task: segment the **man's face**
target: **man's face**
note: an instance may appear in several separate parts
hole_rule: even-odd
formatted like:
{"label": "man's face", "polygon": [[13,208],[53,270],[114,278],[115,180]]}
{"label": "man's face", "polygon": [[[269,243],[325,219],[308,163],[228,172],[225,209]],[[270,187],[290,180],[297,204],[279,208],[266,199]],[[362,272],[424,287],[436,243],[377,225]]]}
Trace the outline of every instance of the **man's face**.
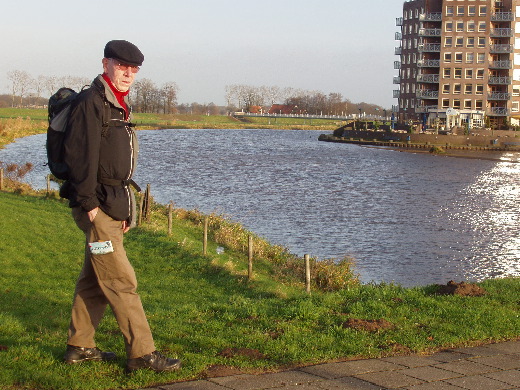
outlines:
{"label": "man's face", "polygon": [[103,58],[103,65],[104,71],[108,76],[116,88],[117,89],[122,92],[126,92],[134,82],[135,76],[139,69],[139,67],[125,64],[118,60],[114,59]]}

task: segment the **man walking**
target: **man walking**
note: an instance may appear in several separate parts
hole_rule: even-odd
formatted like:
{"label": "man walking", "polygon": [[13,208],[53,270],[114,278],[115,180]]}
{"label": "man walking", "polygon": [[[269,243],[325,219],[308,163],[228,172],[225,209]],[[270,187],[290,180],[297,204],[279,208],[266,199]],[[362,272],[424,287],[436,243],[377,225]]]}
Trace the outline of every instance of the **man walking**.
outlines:
{"label": "man walking", "polygon": [[65,143],[65,162],[69,169],[69,179],[62,189],[62,196],[68,198],[74,220],[86,236],[85,258],[83,267],[76,285],[66,351],[64,359],[68,364],[92,360],[112,360],[116,358],[114,353],[101,351],[96,345],[94,338],[97,327],[103,316],[107,303],[111,307],[124,338],[127,356],[127,371],[145,368],[157,371],[171,371],[180,368],[181,362],[177,359],[168,358],[156,351],[153,338],[139,296],[136,292],[137,282],[133,268],[128,259],[123,244],[123,236],[135,223],[135,199],[130,185],[136,186],[131,178],[135,168],[138,149],[137,138],[131,126],[131,112],[127,96],[137,73],[144,60],[144,56],[134,44],[124,40],[112,40],[105,45],[103,62],[103,73],[94,80],[90,88],[81,93],[71,107]]}

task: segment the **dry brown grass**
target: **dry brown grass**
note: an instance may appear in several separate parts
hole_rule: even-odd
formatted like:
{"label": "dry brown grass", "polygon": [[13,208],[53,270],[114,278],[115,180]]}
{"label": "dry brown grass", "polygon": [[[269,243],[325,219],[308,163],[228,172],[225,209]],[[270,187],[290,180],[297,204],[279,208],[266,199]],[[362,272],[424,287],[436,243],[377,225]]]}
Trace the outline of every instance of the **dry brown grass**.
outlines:
{"label": "dry brown grass", "polygon": [[33,120],[29,117],[25,118],[21,117],[15,118],[0,118],[0,147],[14,141],[15,139],[44,132],[45,132],[47,127],[47,121]]}

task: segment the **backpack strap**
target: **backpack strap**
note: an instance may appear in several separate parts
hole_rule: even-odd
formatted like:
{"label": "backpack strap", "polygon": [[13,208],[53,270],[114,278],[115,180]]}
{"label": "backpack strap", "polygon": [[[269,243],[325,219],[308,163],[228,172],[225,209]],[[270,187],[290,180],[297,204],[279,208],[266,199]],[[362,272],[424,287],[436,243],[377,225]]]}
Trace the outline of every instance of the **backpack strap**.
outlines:
{"label": "backpack strap", "polygon": [[110,104],[106,96],[105,92],[105,88],[103,84],[100,80],[96,78],[93,83],[96,86],[99,93],[102,98],[104,105],[104,111],[102,121],[102,125],[101,136],[106,137],[110,127],[125,126],[131,127],[135,127],[135,124],[133,123],[118,119],[111,119],[111,109]]}
{"label": "backpack strap", "polygon": [[123,187],[130,185],[135,188],[137,192],[141,192],[141,188],[140,187],[133,179],[121,180],[106,178],[99,178],[98,181],[99,183],[104,184],[109,186],[118,187],[120,186]]}

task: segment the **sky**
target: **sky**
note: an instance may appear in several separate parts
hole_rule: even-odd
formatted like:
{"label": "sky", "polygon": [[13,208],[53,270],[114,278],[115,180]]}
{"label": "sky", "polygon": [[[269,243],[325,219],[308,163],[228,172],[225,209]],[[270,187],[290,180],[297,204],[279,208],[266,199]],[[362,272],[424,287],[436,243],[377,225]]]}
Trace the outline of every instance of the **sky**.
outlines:
{"label": "sky", "polygon": [[393,38],[398,30],[395,21],[402,13],[403,0],[264,0],[260,1],[206,0],[125,0],[116,2],[111,0],[68,1],[60,0],[17,0],[2,3],[2,20],[0,30],[0,93],[8,93],[10,84],[6,73],[15,70],[27,71],[31,76],[77,76],[92,79],[102,71],[101,62],[105,43],[113,39],[125,39],[137,45],[146,57],[137,78],[149,78],[159,87],[166,82],[174,82],[179,86],[178,103],[192,103],[225,105],[225,89],[227,85],[274,86],[341,94],[353,103],[367,102],[389,108],[398,101],[392,98],[393,76],[398,75],[393,65],[398,58],[393,50],[400,43]]}

